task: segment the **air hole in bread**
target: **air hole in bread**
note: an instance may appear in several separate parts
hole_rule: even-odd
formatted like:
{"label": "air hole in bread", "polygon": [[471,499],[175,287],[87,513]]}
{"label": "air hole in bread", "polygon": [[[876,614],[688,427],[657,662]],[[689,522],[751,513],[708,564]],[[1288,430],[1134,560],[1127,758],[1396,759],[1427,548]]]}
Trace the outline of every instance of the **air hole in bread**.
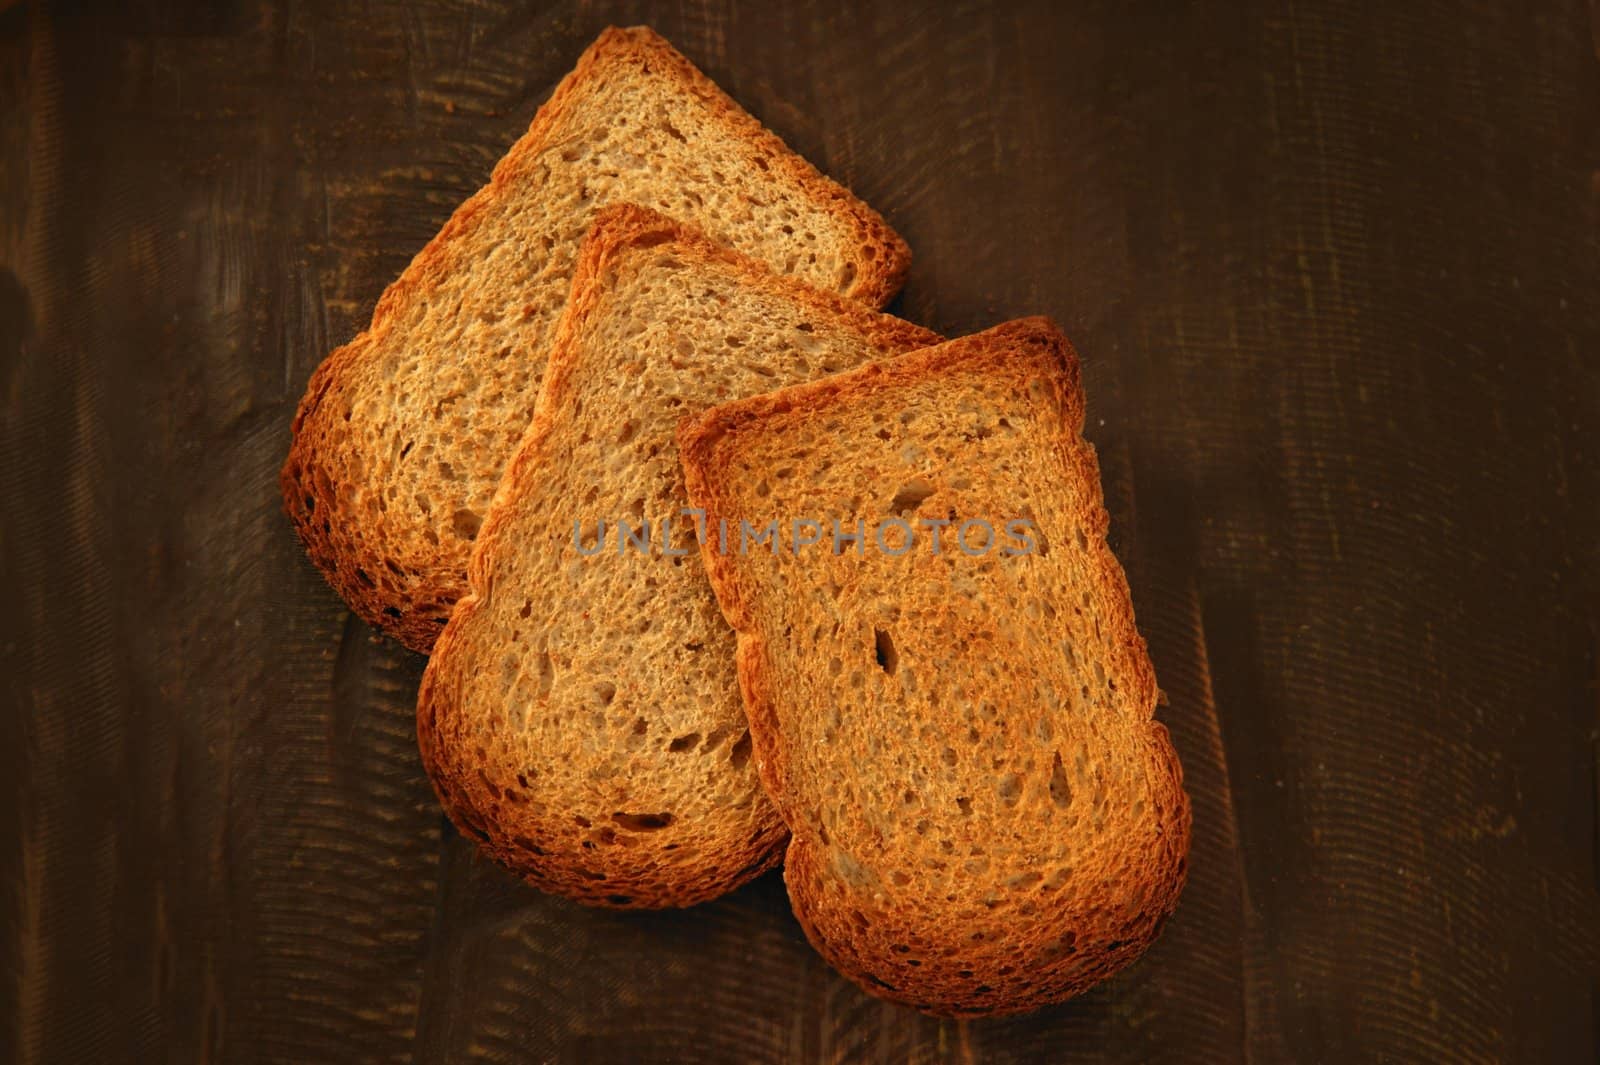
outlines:
{"label": "air hole in bread", "polygon": [[1058,751],[1054,756],[1049,787],[1049,792],[1053,803],[1063,809],[1070,807],[1072,800],[1072,788]]}
{"label": "air hole in bread", "polygon": [[955,800],[963,816],[970,816],[972,811],[971,800],[967,797],[959,797]]}
{"label": "air hole in bread", "polygon": [[899,656],[891,634],[887,630],[875,629],[874,634],[875,652],[876,662],[885,673],[892,676],[896,673],[899,662]]}
{"label": "air hole in bread", "polygon": [[749,731],[745,730],[734,744],[730,751],[730,763],[733,769],[741,769],[749,760],[751,752],[752,743]]}
{"label": "air hole in bread", "polygon": [[669,826],[674,820],[672,813],[634,813],[618,812],[613,814],[611,819],[622,829],[635,832],[649,832],[661,830]]}
{"label": "air hole in bread", "polygon": [[636,434],[638,426],[632,419],[626,419],[622,424],[618,432],[616,443],[620,445],[628,443]]}
{"label": "air hole in bread", "polygon": [[483,516],[475,510],[469,510],[466,506],[450,515],[450,527],[454,534],[462,539],[467,540],[477,539],[478,531],[483,525]]}
{"label": "air hole in bread", "polygon": [[554,672],[552,659],[547,652],[542,652],[536,657],[537,667],[536,673],[537,681],[537,696],[547,696],[552,687]]}
{"label": "air hole in bread", "polygon": [[997,789],[1000,800],[1007,806],[1013,806],[1019,801],[1021,793],[1021,779],[1016,773],[1008,773],[1000,779]]}
{"label": "air hole in bread", "polygon": [[614,699],[617,691],[616,684],[609,682],[600,682],[595,685],[595,691],[602,704],[609,706]]}
{"label": "air hole in bread", "polygon": [[911,482],[900,488],[891,501],[889,508],[890,512],[903,517],[907,516],[915,512],[921,504],[933,494],[935,489],[931,483],[919,479]]}
{"label": "air hole in bread", "polygon": [[669,753],[679,753],[691,749],[700,742],[701,734],[696,731],[671,739],[668,747]]}
{"label": "air hole in bread", "polygon": [[840,292],[847,292],[853,284],[857,275],[857,270],[856,265],[852,262],[845,262],[842,268],[838,287]]}

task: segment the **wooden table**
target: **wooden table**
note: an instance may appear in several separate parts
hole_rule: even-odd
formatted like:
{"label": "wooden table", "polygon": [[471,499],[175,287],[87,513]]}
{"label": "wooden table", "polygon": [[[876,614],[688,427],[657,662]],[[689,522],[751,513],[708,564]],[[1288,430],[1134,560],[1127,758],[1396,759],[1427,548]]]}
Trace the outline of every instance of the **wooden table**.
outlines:
{"label": "wooden table", "polygon": [[[6,598],[0,751],[0,1061],[1130,1062],[1596,1061],[1600,959],[1596,777],[1600,620],[1600,25],[1579,2],[1442,5],[1266,0],[999,5],[828,2],[784,11],[762,5],[373,1],[346,5],[134,0],[97,4],[12,3],[0,16],[0,577]],[[918,253],[899,313],[952,335],[1039,311],[1059,318],[1080,347],[1112,517],[1195,806],[1192,876],[1178,913],[1144,962],[1081,999],[1027,1018],[953,1024],[876,1002],[831,973],[805,943],[774,876],[692,913],[593,913],[525,888],[483,861],[441,818],[414,752],[412,711],[422,661],[353,621],[297,548],[274,485],[292,410],[315,363],[364,324],[381,289],[475,186],[602,25],[650,21],[794,146],[885,212]]]}

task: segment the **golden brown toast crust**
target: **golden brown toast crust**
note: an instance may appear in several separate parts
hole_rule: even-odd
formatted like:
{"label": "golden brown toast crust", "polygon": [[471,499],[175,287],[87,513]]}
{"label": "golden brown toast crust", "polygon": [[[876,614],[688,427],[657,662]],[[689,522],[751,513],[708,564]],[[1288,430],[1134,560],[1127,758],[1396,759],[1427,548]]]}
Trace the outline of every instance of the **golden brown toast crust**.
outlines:
{"label": "golden brown toast crust", "polygon": [[[756,441],[795,436],[856,404],[960,370],[983,375],[996,393],[1027,395],[1030,385],[1044,385],[1061,415],[1052,452],[1064,478],[1083,487],[1087,501],[1079,516],[1109,654],[1097,666],[1121,686],[1117,704],[1134,708],[1125,747],[1149,798],[1142,825],[1153,842],[1148,853],[1111,855],[1102,837],[1087,844],[1085,865],[1096,866],[1115,882],[1078,889],[1090,869],[1056,870],[1060,882],[1017,867],[1027,921],[1018,921],[1016,908],[959,913],[917,904],[915,875],[876,894],[841,885],[840,868],[821,857],[832,843],[807,804],[839,785],[796,779],[796,737],[785,734],[784,715],[820,714],[818,708],[786,705],[775,674],[789,649],[764,637],[755,565],[705,544],[701,552],[720,605],[738,634],[738,671],[763,784],[793,832],[784,865],[793,907],[811,942],[831,963],[870,992],[935,1014],[972,1015],[1022,1012],[1075,995],[1140,956],[1174,908],[1185,878],[1191,818],[1180,766],[1164,725],[1152,720],[1158,692],[1144,642],[1136,628],[1124,573],[1105,542],[1107,523],[1095,453],[1081,437],[1084,407],[1076,356],[1066,338],[1047,319],[1028,319],[810,383],[717,407],[678,430],[689,498],[706,512],[708,525],[743,518],[737,461]],[[894,719],[878,732],[890,744],[907,723]],[[870,714],[869,706],[851,705],[846,712],[856,720]],[[945,860],[936,850],[919,862]],[[834,458],[849,462],[844,443]],[[798,664],[815,672],[822,662]],[[999,697],[1002,721],[1008,704]]]}
{"label": "golden brown toast crust", "polygon": [[[619,258],[669,242],[684,263],[712,264],[737,276],[741,284],[830,321],[839,321],[886,352],[910,350],[939,340],[936,334],[787,279],[655,212],[630,204],[603,210],[585,240],[532,425],[508,467],[476,543],[469,569],[469,587],[437,641],[418,696],[417,726],[422,760],[441,802],[454,823],[489,855],[539,888],[597,906],[643,908],[691,905],[721,895],[777,864],[787,830],[751,781],[760,810],[754,830],[734,837],[689,825],[630,839],[625,851],[574,833],[569,824],[552,825],[529,813],[510,769],[503,776],[484,759],[484,727],[463,704],[468,682],[482,671],[499,669],[501,647],[489,656],[480,645],[480,627],[489,623],[485,601],[500,556],[535,548],[519,535],[519,505],[549,473],[547,439],[577,398],[573,379],[591,318],[600,313],[612,268]],[[692,845],[700,852],[697,866],[668,862],[658,849],[670,842],[674,847]]]}
{"label": "golden brown toast crust", "polygon": [[[329,355],[313,374],[293,420],[291,449],[279,477],[284,505],[311,560],[356,614],[417,652],[427,653],[466,585],[465,570],[473,537],[450,522],[460,500],[439,499],[434,527],[419,526],[403,536],[404,559],[380,548],[372,528],[396,520],[369,497],[358,503],[335,458],[352,443],[338,402],[330,402],[383,347],[391,328],[477,252],[470,238],[486,210],[527,175],[562,124],[575,97],[593,80],[624,63],[673,78],[680,89],[699,99],[774,170],[792,180],[828,211],[848,220],[860,258],[847,296],[874,307],[887,303],[903,282],[910,260],[909,249],[878,214],[794,153],[650,28],[604,30],[539,110],[526,133],[496,166],[490,181],[466,200],[378,300],[368,329]],[[537,392],[522,397],[531,416]],[[507,293],[507,304],[516,303],[517,293]]]}

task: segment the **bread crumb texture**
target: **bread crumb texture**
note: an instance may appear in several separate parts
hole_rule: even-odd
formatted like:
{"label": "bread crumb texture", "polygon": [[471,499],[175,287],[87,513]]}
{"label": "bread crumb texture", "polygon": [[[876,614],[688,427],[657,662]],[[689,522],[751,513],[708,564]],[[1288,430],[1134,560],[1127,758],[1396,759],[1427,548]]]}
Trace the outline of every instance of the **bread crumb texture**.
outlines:
{"label": "bread crumb texture", "polygon": [[[778,275],[648,210],[625,205],[603,212],[584,246],[534,422],[488,512],[471,565],[470,588],[435,647],[419,697],[418,732],[425,766],[451,819],[493,857],[538,886],[590,904],[623,907],[682,906],[720,895],[777,863],[787,831],[760,788],[736,678],[734,636],[720,615],[696,549],[674,434],[680,421],[720,401],[759,393],[937,342],[933,333]],[[591,555],[577,550],[575,522],[590,544],[601,521],[652,527],[650,553],[607,549]],[[660,550],[661,520],[676,519],[672,556]]]}
{"label": "bread crumb texture", "polygon": [[488,185],[468,199],[379,300],[369,329],[328,357],[312,377],[294,420],[292,448],[280,477],[285,506],[312,560],[356,613],[414,650],[428,651],[465,588],[466,562],[506,463],[528,427],[558,318],[567,298],[580,240],[599,209],[626,201],[657,209],[818,288],[878,307],[897,292],[909,263],[909,250],[876,213],[794,154],[650,29],[605,30],[539,111],[529,130],[498,164]]}
{"label": "bread crumb texture", "polygon": [[1038,549],[1026,555],[945,551],[703,554],[717,595],[737,634],[738,668],[762,781],[792,832],[784,873],[795,911],[815,947],[836,967],[876,994],[937,1014],[970,1015],[1025,1011],[1072,996],[1130,963],[1146,949],[1175,905],[1185,877],[1191,812],[1167,729],[1152,719],[1158,691],[1121,568],[1109,550],[1096,456],[1081,434],[1084,410],[1076,357],[1065,337],[1046,319],[1030,319],[800,387],[718,407],[680,432],[689,493],[714,522],[803,512],[874,524],[892,513],[947,521],[1031,519]]}

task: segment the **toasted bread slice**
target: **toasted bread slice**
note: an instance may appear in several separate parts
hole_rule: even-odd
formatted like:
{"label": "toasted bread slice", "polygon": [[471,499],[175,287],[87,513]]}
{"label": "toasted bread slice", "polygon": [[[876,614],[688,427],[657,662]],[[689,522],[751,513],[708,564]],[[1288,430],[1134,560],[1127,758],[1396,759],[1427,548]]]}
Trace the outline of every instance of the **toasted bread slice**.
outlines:
{"label": "toasted bread slice", "polygon": [[[489,511],[470,566],[471,592],[458,605],[428,664],[419,698],[418,731],[424,763],[451,818],[488,853],[540,887],[592,904],[636,907],[687,906],[727,891],[775,863],[785,831],[757,782],[734,669],[733,636],[721,618],[695,551],[696,522],[688,516],[674,434],[677,422],[718,402],[810,378],[936,341],[926,330],[802,286],[646,210],[622,206],[602,213],[583,248],[535,418]],[[617,550],[620,520],[636,532],[648,521],[650,552]],[[677,524],[666,555],[661,536],[662,518]]]}
{"label": "toasted bread slice", "polygon": [[280,478],[284,501],[309,555],[356,613],[414,650],[427,651],[463,591],[470,548],[506,464],[528,426],[557,320],[567,296],[578,245],[596,211],[611,203],[634,202],[661,209],[787,274],[872,306],[881,306],[898,290],[910,259],[906,246],[873,211],[789,150],[652,31],[609,29],[590,47],[495,170],[491,182],[468,200],[380,298],[369,329],[329,356],[312,376],[293,423],[293,444]]}
{"label": "toasted bread slice", "polygon": [[689,494],[711,526],[811,520],[829,527],[820,544],[740,554],[709,538],[701,550],[720,604],[738,634],[738,668],[762,781],[793,833],[784,873],[795,911],[818,951],[867,990],[936,1014],[1019,1012],[1071,996],[1130,962],[1148,946],[1175,904],[1184,876],[1191,815],[1166,727],[1151,719],[1158,692],[1121,569],[1109,549],[1095,452],[1080,436],[1084,410],[1076,358],[1065,337],[1046,319],[1030,319],[812,383],[715,408],[679,432]]}

